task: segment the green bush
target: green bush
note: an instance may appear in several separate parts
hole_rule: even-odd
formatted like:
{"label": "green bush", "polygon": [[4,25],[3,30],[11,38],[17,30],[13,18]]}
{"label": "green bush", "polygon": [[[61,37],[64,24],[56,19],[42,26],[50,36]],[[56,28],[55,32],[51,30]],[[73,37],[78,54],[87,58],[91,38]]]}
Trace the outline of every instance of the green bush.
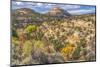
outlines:
{"label": "green bush", "polygon": [[30,34],[35,31],[36,31],[37,27],[36,25],[30,25],[26,27],[25,31]]}
{"label": "green bush", "polygon": [[77,47],[74,52],[72,56],[73,56],[73,59],[79,59],[80,55],[81,47],[80,43],[76,45],[78,46]]}
{"label": "green bush", "polygon": [[12,28],[12,36],[14,37],[18,37],[17,33],[15,28]]}
{"label": "green bush", "polygon": [[32,55],[31,54],[32,48],[33,46],[31,42],[30,41],[26,41],[23,46],[23,51],[26,56]]}
{"label": "green bush", "polygon": [[34,42],[34,49],[37,49],[35,50],[39,49],[41,52],[41,49],[44,49],[44,43],[42,41],[38,40]]}

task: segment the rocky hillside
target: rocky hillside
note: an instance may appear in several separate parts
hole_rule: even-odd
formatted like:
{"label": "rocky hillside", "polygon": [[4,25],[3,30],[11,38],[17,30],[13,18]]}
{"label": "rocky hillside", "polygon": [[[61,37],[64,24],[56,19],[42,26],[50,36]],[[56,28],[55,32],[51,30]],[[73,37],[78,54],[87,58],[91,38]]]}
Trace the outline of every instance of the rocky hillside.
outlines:
{"label": "rocky hillside", "polygon": [[[12,10],[12,18],[16,18],[16,20],[30,19],[31,21],[33,19],[37,21],[37,20],[42,20],[47,18],[48,17],[53,17],[57,18],[60,17],[61,18],[71,16],[71,14],[67,12],[67,11],[62,9],[59,7],[52,7],[54,8],[50,9],[47,13],[43,14],[38,13],[31,9],[27,8],[22,8],[14,10]],[[42,19],[40,19],[40,18],[41,18]]]}
{"label": "rocky hillside", "polygon": [[67,11],[62,9],[59,7],[52,7],[54,8],[50,9],[48,13],[46,14],[50,16],[62,17],[71,16],[71,14],[67,12]]}

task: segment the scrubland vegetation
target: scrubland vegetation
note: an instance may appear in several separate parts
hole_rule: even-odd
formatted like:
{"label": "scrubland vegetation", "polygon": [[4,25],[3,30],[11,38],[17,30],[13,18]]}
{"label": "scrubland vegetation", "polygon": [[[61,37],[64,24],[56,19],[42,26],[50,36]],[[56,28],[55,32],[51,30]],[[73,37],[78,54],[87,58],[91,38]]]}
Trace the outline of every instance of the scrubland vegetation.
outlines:
{"label": "scrubland vegetation", "polygon": [[[95,31],[95,14],[80,15],[76,16],[72,16],[60,18],[57,17],[43,16],[36,14],[35,13],[33,17],[32,13],[30,17],[29,13],[27,16],[22,14],[21,15],[19,14],[20,16],[17,15],[17,17],[14,15],[12,16],[14,16],[12,20],[12,54],[11,52],[12,57],[11,62],[12,60],[12,65],[18,65],[35,64],[40,64],[57,63],[69,62],[86,61],[91,61],[95,60],[95,34],[96,36]],[[21,20],[15,20],[18,18],[22,16],[23,17],[24,15],[24,20],[20,21]]]}

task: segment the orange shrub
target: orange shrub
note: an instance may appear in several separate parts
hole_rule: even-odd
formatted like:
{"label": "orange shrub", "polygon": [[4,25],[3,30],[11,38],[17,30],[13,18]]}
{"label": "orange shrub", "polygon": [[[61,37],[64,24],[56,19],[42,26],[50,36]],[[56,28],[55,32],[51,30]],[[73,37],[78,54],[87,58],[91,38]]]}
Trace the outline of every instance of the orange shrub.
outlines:
{"label": "orange shrub", "polygon": [[63,47],[61,50],[61,52],[63,56],[67,56],[71,55],[71,54],[73,51],[75,47],[73,45],[69,44],[66,45],[68,46]]}

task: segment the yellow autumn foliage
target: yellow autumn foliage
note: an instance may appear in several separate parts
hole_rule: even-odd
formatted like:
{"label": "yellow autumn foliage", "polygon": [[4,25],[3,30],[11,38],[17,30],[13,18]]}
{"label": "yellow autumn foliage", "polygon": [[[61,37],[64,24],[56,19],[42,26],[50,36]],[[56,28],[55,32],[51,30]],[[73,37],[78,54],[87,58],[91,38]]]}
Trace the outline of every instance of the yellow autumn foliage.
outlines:
{"label": "yellow autumn foliage", "polygon": [[75,48],[76,47],[71,44],[67,44],[67,46],[62,48],[61,51],[62,55],[64,56],[68,56],[72,53]]}

